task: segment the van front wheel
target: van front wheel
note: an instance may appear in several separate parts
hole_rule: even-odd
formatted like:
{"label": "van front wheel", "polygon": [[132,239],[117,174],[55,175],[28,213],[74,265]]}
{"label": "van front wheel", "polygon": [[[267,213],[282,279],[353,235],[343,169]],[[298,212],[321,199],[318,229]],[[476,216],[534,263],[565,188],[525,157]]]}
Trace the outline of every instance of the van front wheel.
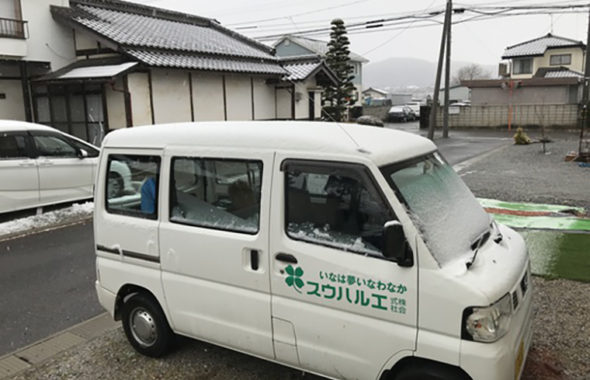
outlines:
{"label": "van front wheel", "polygon": [[122,322],[125,333],[131,345],[141,354],[152,357],[158,357],[162,356],[168,352],[172,344],[174,335],[159,304],[151,297],[139,293],[132,296],[123,304],[122,310]]}

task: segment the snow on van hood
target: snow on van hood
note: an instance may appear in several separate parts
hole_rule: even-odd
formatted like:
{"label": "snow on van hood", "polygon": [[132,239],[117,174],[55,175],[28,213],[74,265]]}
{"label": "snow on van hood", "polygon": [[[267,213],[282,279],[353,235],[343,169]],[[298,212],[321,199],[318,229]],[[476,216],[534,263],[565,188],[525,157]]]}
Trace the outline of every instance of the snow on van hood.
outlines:
{"label": "snow on van hood", "polygon": [[503,237],[500,243],[494,242],[494,236],[490,237],[485,245],[481,247],[472,266],[467,268],[465,259],[461,258],[453,261],[441,268],[447,273],[470,288],[483,294],[488,300],[489,304],[493,303],[509,292],[519,279],[525,267],[528,263],[528,255],[524,239],[515,231],[502,225],[498,225],[499,230]]}

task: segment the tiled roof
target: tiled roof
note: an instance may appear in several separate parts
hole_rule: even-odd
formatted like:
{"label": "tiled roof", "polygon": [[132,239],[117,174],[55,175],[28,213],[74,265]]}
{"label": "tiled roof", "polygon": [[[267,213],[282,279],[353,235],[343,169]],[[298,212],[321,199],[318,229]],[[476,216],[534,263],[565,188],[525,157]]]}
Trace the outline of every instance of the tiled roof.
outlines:
{"label": "tiled roof", "polygon": [[[319,56],[324,57],[328,51],[327,41],[318,40],[305,37],[288,35],[280,39],[275,45],[275,46],[279,43],[285,39],[289,39],[293,42],[298,44],[306,49],[311,51]],[[369,61],[367,59],[353,52],[350,52],[350,59],[356,61],[364,63]]]}
{"label": "tiled roof", "polygon": [[584,74],[569,69],[564,67],[557,68],[559,69],[555,69],[543,70],[546,72],[541,72],[541,69],[537,70],[535,77],[548,78],[583,78]]}
{"label": "tiled roof", "polygon": [[281,66],[276,63],[260,61],[249,61],[229,59],[224,57],[201,56],[193,54],[185,54],[173,52],[161,52],[138,49],[124,49],[128,54],[146,64],[150,66],[179,68],[212,71],[231,72],[285,75],[286,71]]}
{"label": "tiled roof", "polygon": [[542,56],[548,48],[567,47],[571,47],[578,46],[584,48],[586,47],[582,42],[562,37],[551,35],[553,34],[547,34],[545,36],[511,46],[507,47],[502,57],[504,59],[529,56]]}
{"label": "tiled roof", "polygon": [[281,68],[277,58],[272,53],[271,48],[225,28],[220,25],[214,20],[117,0],[70,0],[70,8],[51,6],[52,13],[56,19],[64,21],[76,27],[96,34],[117,46],[117,50],[133,57],[148,65],[167,67],[177,67],[219,71],[229,71],[283,75],[287,72]]}
{"label": "tiled roof", "polygon": [[305,62],[299,63],[295,63],[285,64],[283,66],[290,74],[283,78],[284,80],[291,81],[305,80],[308,76],[321,66],[322,66],[322,62]]}

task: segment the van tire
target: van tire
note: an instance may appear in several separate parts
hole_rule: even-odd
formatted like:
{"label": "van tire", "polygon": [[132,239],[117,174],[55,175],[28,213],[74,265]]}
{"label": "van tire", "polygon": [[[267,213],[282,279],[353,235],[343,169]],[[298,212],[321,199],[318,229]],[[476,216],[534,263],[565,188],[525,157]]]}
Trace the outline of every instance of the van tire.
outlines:
{"label": "van tire", "polygon": [[148,295],[141,293],[136,293],[129,298],[122,306],[122,325],[128,340],[135,350],[144,355],[151,357],[160,357],[166,354],[170,349],[174,339],[174,335],[160,306],[157,301]]}

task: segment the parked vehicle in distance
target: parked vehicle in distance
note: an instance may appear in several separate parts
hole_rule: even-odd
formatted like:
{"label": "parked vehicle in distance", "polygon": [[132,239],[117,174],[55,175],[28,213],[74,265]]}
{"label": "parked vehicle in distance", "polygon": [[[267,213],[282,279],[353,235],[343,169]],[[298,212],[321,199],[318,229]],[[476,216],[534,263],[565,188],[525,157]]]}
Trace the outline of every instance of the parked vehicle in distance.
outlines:
{"label": "parked vehicle in distance", "polygon": [[411,109],[415,117],[415,119],[419,119],[420,117],[420,102],[411,102],[404,104]]}
{"label": "parked vehicle in distance", "polygon": [[[80,139],[47,126],[26,122],[0,119],[0,213],[9,212],[67,202],[89,199],[93,197],[94,180],[99,153],[99,148]],[[120,164],[113,167],[112,176],[120,187],[119,194],[134,193],[129,177],[129,168]]]}
{"label": "parked vehicle in distance", "polygon": [[389,109],[388,114],[388,121],[395,122],[405,122],[416,119],[412,111],[408,106],[402,105],[396,105],[398,106],[393,106]]}
{"label": "parked vehicle in distance", "polygon": [[[97,299],[115,320],[121,320],[128,341],[140,354],[157,357],[166,354],[177,334],[205,341],[333,379],[391,380],[410,379],[520,379],[531,341],[532,331],[532,294],[528,251],[520,234],[493,221],[432,142],[420,136],[386,128],[348,124],[309,122],[251,122],[184,123],[117,130],[105,137],[99,161],[94,212]],[[128,167],[135,194],[110,191],[115,162]]]}
{"label": "parked vehicle in distance", "polygon": [[74,201],[92,198],[96,166],[98,161],[99,149],[75,137],[46,126],[25,122],[0,119],[0,213],[20,210],[64,202]]}

